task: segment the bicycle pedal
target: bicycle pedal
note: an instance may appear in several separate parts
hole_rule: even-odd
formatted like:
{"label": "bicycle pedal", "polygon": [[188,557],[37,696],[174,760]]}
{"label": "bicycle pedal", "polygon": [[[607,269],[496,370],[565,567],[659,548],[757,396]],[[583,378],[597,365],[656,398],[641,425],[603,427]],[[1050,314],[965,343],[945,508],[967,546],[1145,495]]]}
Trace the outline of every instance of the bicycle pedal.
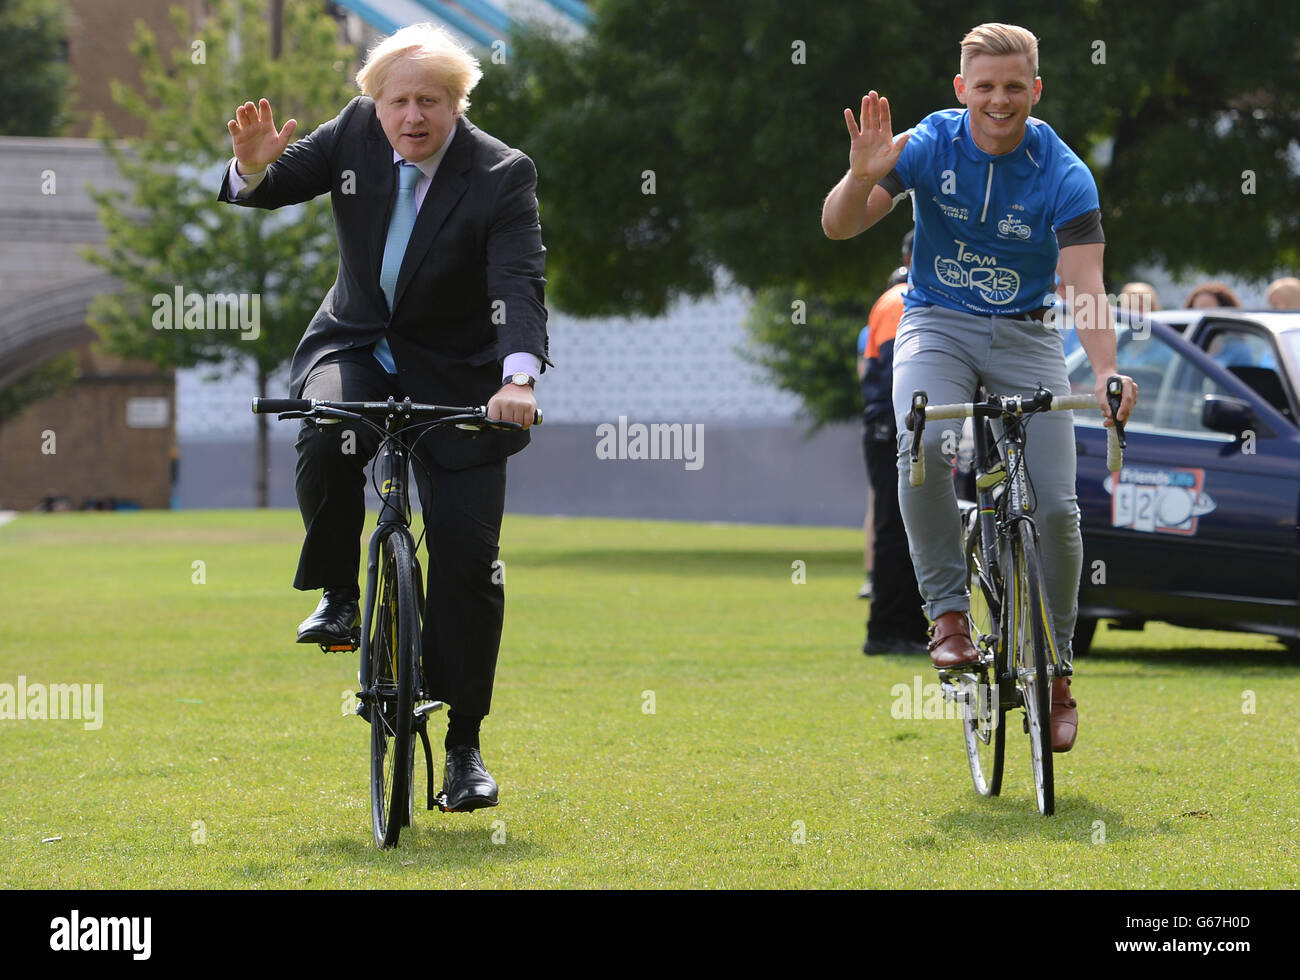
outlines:
{"label": "bicycle pedal", "polygon": [[322,651],[327,653],[346,652],[354,651],[359,648],[354,644],[323,644],[319,644]]}
{"label": "bicycle pedal", "polygon": [[427,808],[431,810],[434,809],[434,804],[440,812],[448,812],[446,805],[447,799],[445,791],[436,794],[432,799],[432,804]]}

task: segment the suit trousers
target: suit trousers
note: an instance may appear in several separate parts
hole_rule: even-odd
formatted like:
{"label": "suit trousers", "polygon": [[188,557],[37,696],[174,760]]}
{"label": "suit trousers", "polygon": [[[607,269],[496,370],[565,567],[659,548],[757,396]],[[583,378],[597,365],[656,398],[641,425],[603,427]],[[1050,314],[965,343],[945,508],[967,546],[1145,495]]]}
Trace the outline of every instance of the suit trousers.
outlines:
{"label": "suit trousers", "polygon": [[[505,500],[506,459],[454,471],[439,466],[422,450],[417,436],[411,462],[425,521],[428,558],[422,645],[427,694],[450,705],[460,717],[488,715],[504,615],[504,578],[498,570],[499,538]],[[342,421],[336,424],[304,423],[297,441],[296,493],[306,532],[294,585],[299,590],[329,589],[359,595],[360,540],[365,520],[365,485],[382,436],[361,423]],[[404,397],[397,377],[387,373],[368,347],[329,354],[310,369],[301,398],[356,401]]]}

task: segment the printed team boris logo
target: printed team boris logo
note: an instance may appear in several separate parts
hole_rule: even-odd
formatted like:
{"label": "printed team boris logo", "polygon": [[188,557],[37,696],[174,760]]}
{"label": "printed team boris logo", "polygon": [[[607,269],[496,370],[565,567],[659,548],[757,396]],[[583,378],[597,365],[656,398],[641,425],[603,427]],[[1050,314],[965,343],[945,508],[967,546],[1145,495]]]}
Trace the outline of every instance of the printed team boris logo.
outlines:
{"label": "printed team boris logo", "polygon": [[1021,240],[1028,240],[1032,234],[1032,229],[1013,214],[1008,214],[1006,218],[999,221],[997,228],[1000,236],[1009,237],[1015,237]]}
{"label": "printed team boris logo", "polygon": [[974,290],[988,304],[998,306],[1010,304],[1020,292],[1021,280],[1019,273],[1014,269],[998,266],[996,257],[982,255],[967,248],[965,242],[957,241],[957,258],[936,257],[934,263],[935,275],[940,283],[951,288],[968,288]]}
{"label": "printed team boris logo", "polygon": [[1104,489],[1112,495],[1112,526],[1150,533],[1192,535],[1196,533],[1199,517],[1216,509],[1215,501],[1204,491],[1205,471],[1199,468],[1177,468],[1173,469],[1124,466],[1118,475],[1108,475],[1103,482]]}

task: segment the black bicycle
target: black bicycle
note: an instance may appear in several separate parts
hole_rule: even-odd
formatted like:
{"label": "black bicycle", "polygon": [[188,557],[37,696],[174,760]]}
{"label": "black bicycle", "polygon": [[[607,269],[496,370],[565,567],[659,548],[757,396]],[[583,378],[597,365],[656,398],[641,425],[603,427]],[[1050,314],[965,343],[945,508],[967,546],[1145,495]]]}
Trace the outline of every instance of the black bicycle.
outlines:
{"label": "black bicycle", "polygon": [[[1042,574],[1032,502],[1024,466],[1027,419],[1043,411],[1097,408],[1096,398],[1089,394],[1056,396],[1040,385],[1033,395],[999,396],[981,391],[977,402],[930,406],[925,391],[914,391],[906,423],[912,435],[909,482],[916,487],[925,480],[924,456],[920,451],[927,420],[974,418],[976,502],[963,504],[963,547],[969,583],[971,635],[979,655],[979,663],[938,672],[945,699],[962,705],[963,739],[975,790],[984,796],[1000,794],[1005,744],[1005,717],[1012,709],[1023,708],[1022,730],[1030,736],[1032,768],[1039,812],[1046,816],[1054,813],[1054,780],[1050,725],[1052,677],[1070,675],[1070,665],[1060,657],[1053,634]],[[1107,380],[1107,400],[1116,424],[1109,430],[1107,464],[1112,472],[1120,470],[1125,439],[1118,415],[1123,381],[1114,375]],[[1000,421],[1003,437],[995,440],[990,422]]]}
{"label": "black bicycle", "polygon": [[[280,419],[306,419],[324,424],[348,419],[370,426],[382,438],[370,469],[381,503],[377,526],[369,541],[367,573],[360,628],[349,645],[320,645],[326,651],[360,651],[356,714],[370,722],[370,783],[372,822],[375,844],[382,848],[395,847],[402,827],[411,825],[414,815],[414,744],[418,735],[426,757],[427,808],[447,811],[445,794],[435,792],[433,753],[427,732],[427,716],[444,706],[427,695],[421,655],[424,601],[424,582],[410,528],[409,469],[416,443],[431,428],[450,425],[471,431],[521,428],[517,423],[488,419],[485,407],[446,407],[389,399],[383,402],[334,402],[322,400],[253,398],[252,411],[256,414],[277,414]],[[542,422],[538,411],[533,424]]]}

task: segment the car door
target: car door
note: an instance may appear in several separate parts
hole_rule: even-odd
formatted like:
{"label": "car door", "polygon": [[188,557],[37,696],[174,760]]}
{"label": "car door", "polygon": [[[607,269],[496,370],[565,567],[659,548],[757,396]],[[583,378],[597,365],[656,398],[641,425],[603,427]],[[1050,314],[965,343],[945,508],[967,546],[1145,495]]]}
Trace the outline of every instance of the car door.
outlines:
{"label": "car door", "polygon": [[[1094,617],[1147,618],[1230,629],[1249,629],[1298,623],[1300,530],[1300,433],[1255,393],[1182,337],[1160,324],[1142,322],[1139,329],[1118,328],[1118,368],[1139,382],[1139,404],[1127,426],[1128,444],[1122,472],[1112,476],[1105,467],[1105,433],[1098,414],[1075,412],[1079,492],[1085,555],[1081,603]],[[1205,427],[1201,414],[1207,395],[1240,399],[1248,404],[1259,424],[1244,439]],[[1080,351],[1070,362],[1073,389],[1092,390],[1092,369]]]}
{"label": "car door", "polygon": [[1218,364],[1240,379],[1295,425],[1300,418],[1300,400],[1282,365],[1277,338],[1262,325],[1243,318],[1218,318],[1207,316],[1197,326],[1190,340]]}

